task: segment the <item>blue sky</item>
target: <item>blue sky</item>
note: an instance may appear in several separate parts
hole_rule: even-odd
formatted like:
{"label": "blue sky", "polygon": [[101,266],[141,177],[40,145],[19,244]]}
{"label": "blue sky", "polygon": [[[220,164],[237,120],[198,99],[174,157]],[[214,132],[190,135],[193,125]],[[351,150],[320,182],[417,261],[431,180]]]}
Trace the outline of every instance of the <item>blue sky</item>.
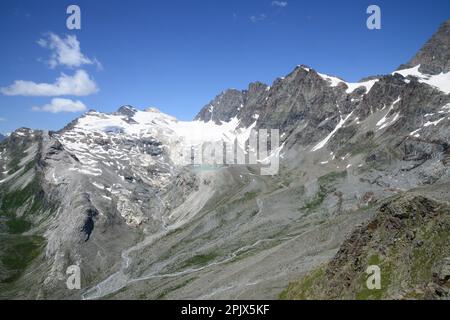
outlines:
{"label": "blue sky", "polygon": [[[356,81],[365,76],[389,73],[410,58],[450,15],[450,0],[427,0],[366,1],[360,0],[328,1],[324,0],[305,1],[283,0],[275,3],[271,0],[132,0],[84,1],[42,0],[38,1],[2,0],[0,4],[0,89],[0,132],[6,133],[23,126],[42,129],[58,129],[82,113],[83,108],[112,112],[122,105],[129,104],[138,108],[155,107],[182,120],[192,119],[198,111],[221,91],[228,88],[245,89],[250,82],[258,80],[270,84],[275,78],[289,73],[297,64],[306,64],[321,72],[341,77],[349,81]],[[382,13],[382,30],[369,30],[366,26],[366,8],[373,3],[379,5]],[[72,3],[81,7],[81,30],[67,30],[66,25],[66,9]],[[68,101],[73,112],[53,112]],[[75,53],[63,51],[68,42],[80,47]],[[21,80],[33,83],[14,83]],[[46,82],[47,86],[35,86]]]}

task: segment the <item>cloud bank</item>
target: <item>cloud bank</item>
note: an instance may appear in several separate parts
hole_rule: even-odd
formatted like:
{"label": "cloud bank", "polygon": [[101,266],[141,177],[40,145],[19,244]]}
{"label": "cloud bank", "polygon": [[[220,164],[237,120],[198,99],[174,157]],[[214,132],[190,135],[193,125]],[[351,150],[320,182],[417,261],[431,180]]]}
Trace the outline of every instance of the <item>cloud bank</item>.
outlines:
{"label": "cloud bank", "polygon": [[267,15],[265,14],[260,14],[256,15],[252,15],[250,18],[250,21],[254,23],[257,23],[263,21],[267,18]]}
{"label": "cloud bank", "polygon": [[57,98],[53,98],[50,103],[43,106],[36,106],[32,107],[32,110],[35,111],[55,113],[66,112],[79,112],[87,110],[87,108],[81,101],[77,100],[76,101],[69,99]]}
{"label": "cloud bank", "polygon": [[272,4],[272,6],[282,7],[283,8],[287,6],[288,4],[288,2],[286,1],[273,1]]}
{"label": "cloud bank", "polygon": [[67,35],[66,38],[61,38],[57,35],[53,33],[49,33],[47,38],[43,38],[38,40],[37,42],[41,47],[46,48],[51,50],[51,55],[48,61],[49,66],[53,69],[58,66],[65,66],[71,68],[79,67],[83,65],[92,65],[94,64],[101,68],[101,64],[95,59],[91,59],[84,55],[81,51],[80,47],[80,43],[75,35]]}
{"label": "cloud bank", "polygon": [[31,81],[17,80],[11,86],[0,88],[0,92],[8,96],[61,96],[65,95],[84,96],[98,92],[98,88],[96,84],[84,70],[77,70],[73,76],[69,76],[65,74],[61,74],[61,76],[57,78],[55,82],[51,84],[47,83],[36,83]]}

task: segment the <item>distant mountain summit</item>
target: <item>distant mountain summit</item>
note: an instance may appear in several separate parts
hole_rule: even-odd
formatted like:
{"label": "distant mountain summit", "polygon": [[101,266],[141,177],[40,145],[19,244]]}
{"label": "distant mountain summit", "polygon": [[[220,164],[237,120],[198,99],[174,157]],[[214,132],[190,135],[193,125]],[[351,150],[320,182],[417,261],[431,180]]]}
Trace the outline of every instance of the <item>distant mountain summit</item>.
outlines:
{"label": "distant mountain summit", "polygon": [[419,71],[428,74],[433,74],[446,73],[450,71],[450,19],[441,25],[439,29],[431,38],[414,57],[408,64],[402,66],[398,69],[405,69],[420,65]]}
{"label": "distant mountain summit", "polygon": [[217,96],[212,101],[202,108],[198,115],[194,119],[207,122],[212,120],[216,123],[227,122],[231,120],[232,118],[237,117],[242,120],[246,124],[250,124],[253,120],[254,122],[253,115],[248,113],[258,109],[258,105],[262,104],[269,88],[267,85],[260,82],[255,82],[250,84],[247,90],[228,89]]}
{"label": "distant mountain summit", "polygon": [[[348,120],[356,119],[360,122],[375,112],[394,104],[392,111],[400,115],[406,106],[416,111],[407,117],[399,118],[395,121],[414,123],[423,121],[422,109],[425,104],[432,103],[430,96],[433,90],[437,90],[436,95],[448,95],[450,91],[450,20],[445,22],[409,63],[403,65],[396,71],[389,75],[369,77],[353,84],[335,76],[323,74],[306,65],[299,65],[290,73],[284,77],[277,78],[270,86],[259,82],[251,83],[246,90],[229,89],[224,91],[202,108],[195,119],[207,122],[212,121],[218,124],[237,118],[241,127],[248,127],[257,119],[256,128],[278,128],[285,133],[284,139],[288,138],[290,134],[295,133],[297,142],[306,145],[319,141],[328,135],[339,123],[343,117],[352,113]],[[436,103],[442,106],[442,101],[448,101],[447,97]],[[399,103],[398,98],[404,102]],[[416,90],[415,94],[410,90]]]}

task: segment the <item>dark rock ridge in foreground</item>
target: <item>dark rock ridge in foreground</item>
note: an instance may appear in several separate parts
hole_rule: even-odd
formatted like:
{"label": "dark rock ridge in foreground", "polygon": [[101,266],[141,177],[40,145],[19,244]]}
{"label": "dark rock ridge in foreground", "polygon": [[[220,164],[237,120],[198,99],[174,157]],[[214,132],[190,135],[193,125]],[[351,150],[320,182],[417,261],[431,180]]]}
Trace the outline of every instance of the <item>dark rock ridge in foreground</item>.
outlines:
{"label": "dark rock ridge in foreground", "polygon": [[[319,268],[299,281],[292,284],[281,294],[281,298],[294,299],[433,299],[448,298],[450,291],[450,247],[448,243],[450,236],[450,204],[432,199],[431,195],[438,196],[443,192],[447,192],[449,184],[437,186],[425,196],[418,190],[391,199],[382,204],[374,218],[362,226],[355,229],[348,239],[343,243],[335,257],[327,264]],[[366,285],[367,277],[366,270],[369,265],[379,266],[381,274],[381,289],[369,290]]]}

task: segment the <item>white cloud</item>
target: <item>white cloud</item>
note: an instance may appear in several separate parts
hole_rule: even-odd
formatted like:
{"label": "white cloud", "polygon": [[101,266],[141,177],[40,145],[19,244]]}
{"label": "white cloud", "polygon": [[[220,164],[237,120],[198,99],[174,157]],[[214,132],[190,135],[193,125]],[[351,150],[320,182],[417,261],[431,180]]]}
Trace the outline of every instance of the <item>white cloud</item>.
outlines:
{"label": "white cloud", "polygon": [[288,2],[286,1],[273,1],[272,4],[272,6],[282,7],[283,8],[287,6],[288,4]]}
{"label": "white cloud", "polygon": [[1,117],[0,118],[0,122],[2,122],[6,121],[6,119]]}
{"label": "white cloud", "polygon": [[250,17],[250,21],[254,23],[257,23],[262,21],[266,19],[267,17],[267,15],[265,14],[257,14],[259,15],[254,15]]}
{"label": "white cloud", "polygon": [[37,83],[30,81],[18,80],[9,86],[0,88],[0,92],[8,96],[60,96],[64,95],[85,96],[98,92],[98,88],[96,84],[84,70],[77,70],[73,76],[70,76],[63,74],[56,79],[55,83],[51,84],[47,83]]}
{"label": "white cloud", "polygon": [[68,112],[81,112],[87,110],[87,108],[81,101],[77,100],[76,101],[69,99],[57,98],[51,99],[51,103],[45,105],[40,107],[36,106],[32,107],[33,112],[34,111],[49,112],[53,113]]}
{"label": "white cloud", "polygon": [[48,43],[45,39],[40,39],[37,41],[38,45],[40,45],[42,47],[46,47]]}
{"label": "white cloud", "polygon": [[60,65],[70,67],[70,68],[79,67],[83,65],[90,65],[94,64],[101,68],[101,64],[95,59],[91,59],[85,56],[81,51],[80,47],[80,43],[75,35],[67,35],[66,38],[61,38],[57,35],[53,33],[49,33],[47,39],[39,39],[37,42],[41,47],[51,49],[51,54],[50,58],[48,62],[51,68],[54,68]]}

